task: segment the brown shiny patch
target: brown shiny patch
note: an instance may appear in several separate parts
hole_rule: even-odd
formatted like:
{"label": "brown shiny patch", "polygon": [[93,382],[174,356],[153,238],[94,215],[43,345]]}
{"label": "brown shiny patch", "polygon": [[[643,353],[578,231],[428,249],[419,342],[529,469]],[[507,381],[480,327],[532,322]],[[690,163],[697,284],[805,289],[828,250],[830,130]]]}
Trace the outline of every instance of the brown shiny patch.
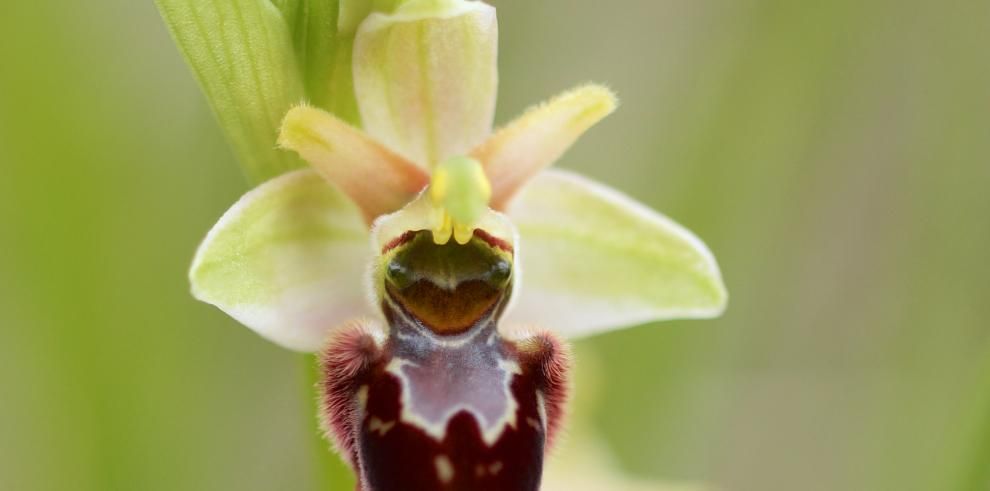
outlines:
{"label": "brown shiny patch", "polygon": [[477,323],[498,301],[503,292],[480,280],[462,281],[454,290],[445,290],[426,280],[420,280],[400,290],[391,285],[387,285],[391,297],[398,301],[400,305],[434,332],[441,335],[456,335],[465,332]]}

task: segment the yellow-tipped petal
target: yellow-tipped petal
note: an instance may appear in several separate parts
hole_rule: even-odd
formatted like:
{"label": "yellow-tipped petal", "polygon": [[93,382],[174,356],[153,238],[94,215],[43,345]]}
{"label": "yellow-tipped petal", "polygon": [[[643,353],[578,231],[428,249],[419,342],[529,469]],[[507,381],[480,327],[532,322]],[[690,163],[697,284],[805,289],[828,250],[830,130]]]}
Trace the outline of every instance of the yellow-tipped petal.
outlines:
{"label": "yellow-tipped petal", "polygon": [[585,131],[617,108],[617,99],[613,92],[603,86],[591,84],[573,89],[529,110],[519,118],[500,130],[488,140],[470,153],[481,162],[492,184],[492,208],[504,209],[507,203],[526,182],[539,171],[555,162]]}
{"label": "yellow-tipped petal", "polygon": [[298,106],[289,111],[284,120],[278,142],[284,148],[296,151],[326,179],[335,185],[358,205],[369,225],[376,217],[399,210],[429,183],[429,177],[423,170],[379,144],[364,133],[322,110],[306,106]]}
{"label": "yellow-tipped petal", "polygon": [[390,13],[377,12],[369,15],[359,27],[354,44],[353,66],[355,90],[364,128],[373,136],[413,162],[427,168],[449,157],[465,154],[491,133],[497,87],[497,23],[494,8],[479,1],[457,0],[407,0]]}

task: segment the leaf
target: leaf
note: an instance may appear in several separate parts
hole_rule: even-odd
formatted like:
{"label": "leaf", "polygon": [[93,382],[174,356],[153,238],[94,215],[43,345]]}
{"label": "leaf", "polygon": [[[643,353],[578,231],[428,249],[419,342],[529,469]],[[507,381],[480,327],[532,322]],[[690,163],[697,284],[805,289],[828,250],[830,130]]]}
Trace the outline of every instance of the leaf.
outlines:
{"label": "leaf", "polygon": [[[352,125],[360,126],[360,118],[354,94],[352,63],[354,30],[349,23],[359,22],[371,11],[371,0],[321,0],[316,2],[305,0],[280,0],[285,4],[282,8],[288,25],[291,31],[308,98],[308,103],[328,111]],[[355,3],[361,7],[357,13],[354,8]]]}
{"label": "leaf", "polygon": [[727,296],[715,258],[700,240],[680,225],[616,191],[577,175],[559,170],[549,170],[537,175],[508,207],[508,214],[518,228],[521,248],[518,252],[522,281],[517,290],[514,307],[507,315],[506,325],[542,325],[572,338],[653,321],[677,318],[704,318],[718,316],[725,308]]}
{"label": "leaf", "polygon": [[[293,45],[293,38],[281,11],[270,0],[155,0],[166,23],[203,89],[212,108],[243,167],[255,183],[301,166],[301,161],[294,155],[277,149],[275,143],[280,122],[286,111],[304,98],[304,85]],[[279,2],[287,9],[292,2]]]}
{"label": "leaf", "polygon": [[319,107],[328,108],[332,103],[333,94],[330,90],[335,69],[335,59],[339,56],[335,47],[337,43],[338,0],[307,1],[301,0],[281,0],[285,3],[282,7],[286,23],[292,34],[293,42],[309,102]]}
{"label": "leaf", "polygon": [[413,162],[428,168],[450,157],[464,155],[490,134],[493,119],[497,86],[497,25],[494,8],[481,2],[461,0],[411,0],[402,3],[391,13],[373,12],[360,24],[354,43],[354,83],[363,126],[367,132]]}
{"label": "leaf", "polygon": [[195,298],[216,306],[261,335],[287,348],[303,351],[316,351],[330,331],[347,320],[371,312],[365,293],[365,270],[371,259],[368,231],[360,212],[346,197],[329,185],[314,171],[306,169],[286,174],[264,183],[245,195],[218,221],[199,248],[189,274]]}

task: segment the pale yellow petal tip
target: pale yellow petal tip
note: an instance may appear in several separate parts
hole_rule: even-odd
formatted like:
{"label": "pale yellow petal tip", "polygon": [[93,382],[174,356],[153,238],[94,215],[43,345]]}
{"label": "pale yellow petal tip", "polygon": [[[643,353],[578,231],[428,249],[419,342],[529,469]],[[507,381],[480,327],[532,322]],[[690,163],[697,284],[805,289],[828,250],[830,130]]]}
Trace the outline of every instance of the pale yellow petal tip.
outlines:
{"label": "pale yellow petal tip", "polygon": [[573,117],[573,123],[584,126],[593,124],[616,110],[619,104],[619,99],[613,91],[604,85],[590,83],[567,91],[559,95],[546,104],[567,106],[578,110]]}
{"label": "pale yellow petal tip", "polygon": [[307,104],[301,104],[289,109],[282,121],[277,140],[277,144],[280,148],[297,152],[308,144],[318,143],[320,139],[314,134],[313,128],[330,115]]}
{"label": "pale yellow petal tip", "polygon": [[615,110],[619,104],[619,99],[616,93],[608,87],[602,84],[594,83],[588,83],[569,90],[560,95],[561,98],[575,98],[584,101],[590,106],[600,107],[603,112],[609,113]]}

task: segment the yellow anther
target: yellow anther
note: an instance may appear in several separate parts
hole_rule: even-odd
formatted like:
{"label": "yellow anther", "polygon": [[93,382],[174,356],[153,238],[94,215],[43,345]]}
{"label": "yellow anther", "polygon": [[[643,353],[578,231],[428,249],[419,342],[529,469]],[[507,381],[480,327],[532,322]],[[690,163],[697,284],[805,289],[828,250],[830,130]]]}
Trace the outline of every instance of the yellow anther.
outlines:
{"label": "yellow anther", "polygon": [[446,244],[450,239],[453,233],[453,228],[451,216],[445,212],[440,226],[432,231],[434,242],[439,245]]}
{"label": "yellow anther", "polygon": [[474,227],[469,225],[460,224],[458,223],[453,225],[453,234],[455,241],[459,244],[463,245],[468,243],[472,237],[474,232]]}
{"label": "yellow anther", "polygon": [[433,230],[434,241],[439,244],[447,243],[452,235],[458,243],[465,244],[470,240],[477,221],[488,208],[488,203],[491,196],[491,186],[479,162],[467,157],[454,157],[443,162],[436,167],[432,175],[429,193],[430,198],[434,205],[443,212],[444,216],[437,229]]}

